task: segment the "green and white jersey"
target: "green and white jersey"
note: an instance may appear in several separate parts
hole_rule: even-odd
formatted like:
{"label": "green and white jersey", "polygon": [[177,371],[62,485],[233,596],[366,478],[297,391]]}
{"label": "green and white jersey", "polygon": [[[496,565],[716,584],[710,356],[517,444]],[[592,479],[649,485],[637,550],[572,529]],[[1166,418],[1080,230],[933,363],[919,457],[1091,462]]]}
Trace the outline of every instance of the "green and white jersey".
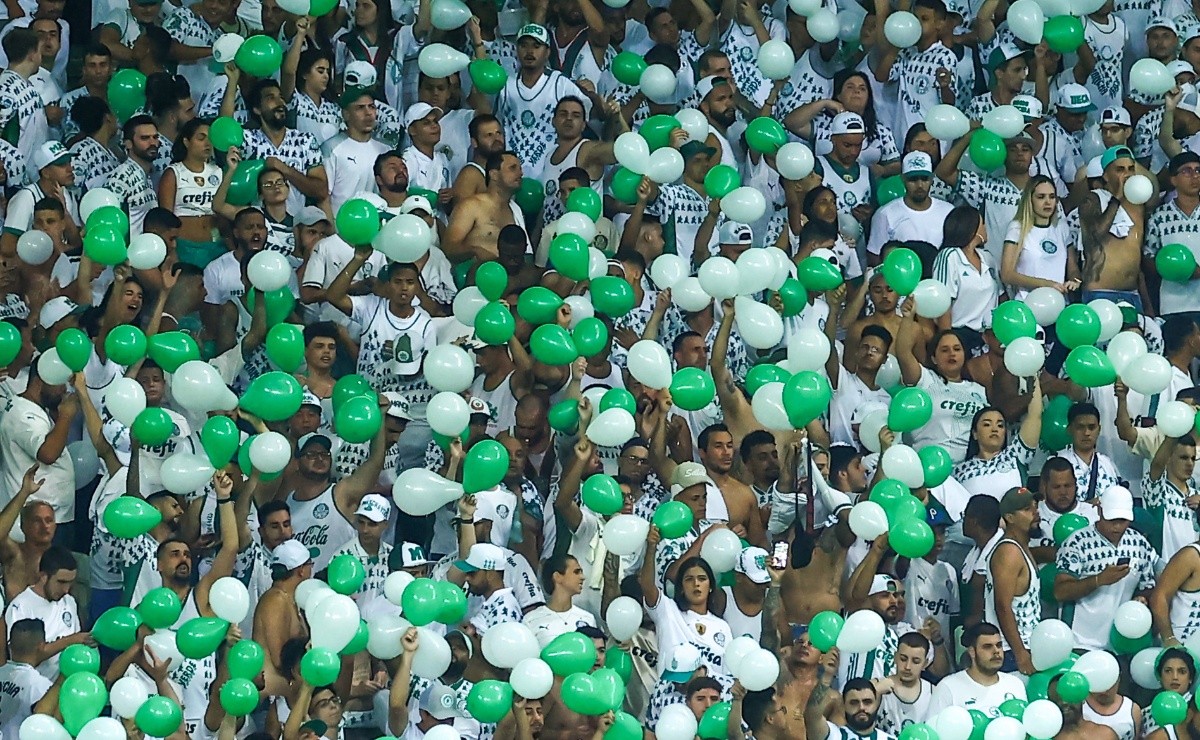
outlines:
{"label": "green and white jersey", "polygon": [[965,170],[958,173],[956,193],[960,200],[984,212],[986,229],[988,236],[986,247],[997,265],[1001,264],[1004,237],[1010,223],[1014,220],[1023,190],[1017,187],[1004,175],[984,175]]}
{"label": "green and white jersey", "polygon": [[[1182,642],[1187,640],[1193,635],[1200,632],[1200,591],[1186,591],[1180,588],[1172,598],[1170,604],[1169,617],[1173,635]],[[1180,550],[1193,549],[1200,553],[1200,544],[1190,543]],[[1182,555],[1188,556],[1189,552]]]}
{"label": "green and white jersey", "polygon": [[1127,529],[1118,543],[1114,544],[1093,528],[1085,528],[1071,535],[1058,550],[1055,564],[1060,571],[1081,580],[1097,575],[1110,565],[1116,565],[1119,560],[1128,559],[1130,570],[1126,577],[1114,584],[1100,587],[1072,604],[1065,604],[1062,619],[1071,624],[1076,640],[1076,647],[1086,649],[1108,649],[1113,620],[1118,607],[1133,598],[1134,593],[1151,590],[1156,584],[1154,568],[1160,557],[1142,534],[1131,528]]}
{"label": "green and white jersey", "polygon": [[834,191],[838,212],[848,214],[855,208],[861,205],[873,205],[873,185],[869,168],[857,163],[848,168],[841,167],[828,156],[819,155],[815,158],[820,162],[823,173],[823,184]]}
{"label": "green and white jersey", "polygon": [[136,236],[142,233],[146,214],[157,205],[157,195],[148,174],[135,159],[129,158],[110,173],[104,185],[116,195],[122,208],[129,215],[131,236]]}
{"label": "green and white jersey", "polygon": [[[1005,538],[1001,540],[990,556],[994,558],[998,548],[1011,546],[1019,548],[1029,572],[1029,583],[1024,593],[1015,596],[1012,607],[1022,645],[1027,648],[1034,629],[1041,620],[1040,581],[1037,575],[1037,568],[1028,552],[1012,539]],[[989,566],[985,571],[985,587],[984,591],[985,621],[999,625],[995,602],[996,595],[994,574],[992,570],[989,557]],[[1005,650],[1010,650],[1011,646],[1005,636],[1000,634]]]}
{"label": "green and white jersey", "polygon": [[972,495],[985,493],[998,498],[1011,488],[1024,485],[1028,475],[1028,468],[1037,450],[1026,445],[1018,433],[1014,433],[1012,438],[998,454],[988,460],[978,457],[965,460],[954,466],[953,475]]}
{"label": "green and white jersey", "polygon": [[385,542],[380,543],[378,555],[371,555],[364,549],[357,535],[336,550],[333,554],[333,558],[349,553],[365,566],[366,575],[358,590],[350,596],[357,602],[363,603],[376,593],[382,593],[384,581],[389,574],[388,561],[393,546]]}
{"label": "green and white jersey", "polygon": [[[1147,225],[1144,252],[1146,256],[1154,256],[1165,244],[1182,244],[1196,256],[1200,256],[1200,206],[1189,214],[1182,211],[1176,200],[1172,199],[1156,208],[1150,216]],[[1163,315],[1175,313],[1200,310],[1200,290],[1196,281],[1181,283],[1163,280],[1160,289],[1160,310]]]}
{"label": "green and white jersey", "polygon": [[1163,519],[1161,555],[1164,560],[1169,560],[1182,548],[1197,541],[1197,514],[1186,504],[1189,497],[1200,493],[1189,478],[1186,490],[1182,490],[1168,479],[1165,473],[1155,480],[1150,473],[1146,473],[1141,482],[1141,491],[1146,507],[1161,509]]}
{"label": "green and white jersey", "polygon": [[980,384],[967,380],[948,382],[931,370],[923,367],[917,386],[927,392],[932,400],[933,412],[931,420],[921,428],[905,435],[909,444],[918,449],[931,445],[941,445],[955,462],[962,461],[965,457],[972,419],[976,413],[987,405],[986,392]]}
{"label": "green and white jersey", "polygon": [[845,654],[839,664],[838,685],[845,685],[846,681],[856,678],[874,679],[892,675],[895,671],[895,655],[897,651],[900,637],[905,634],[917,631],[916,627],[906,622],[900,621],[893,624],[885,624],[884,636],[880,646],[865,653]]}

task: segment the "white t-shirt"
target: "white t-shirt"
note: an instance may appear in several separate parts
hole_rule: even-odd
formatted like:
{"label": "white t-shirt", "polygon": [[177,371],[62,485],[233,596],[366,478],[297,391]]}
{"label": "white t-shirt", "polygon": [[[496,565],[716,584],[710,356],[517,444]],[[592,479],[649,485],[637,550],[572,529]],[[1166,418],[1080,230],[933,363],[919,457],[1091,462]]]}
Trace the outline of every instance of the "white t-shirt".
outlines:
{"label": "white t-shirt", "polygon": [[[5,620],[10,631],[15,623],[22,619],[38,619],[43,622],[46,642],[50,643],[79,632],[81,627],[76,601],[72,595],[68,594],[56,601],[50,601],[34,592],[32,587],[28,587],[16,596],[5,611]],[[58,676],[59,654],[54,654],[37,666],[38,672],[49,681],[54,681]]]}
{"label": "white t-shirt", "polygon": [[929,196],[929,206],[923,210],[917,210],[910,207],[903,198],[896,198],[878,209],[871,218],[870,238],[866,250],[872,254],[880,254],[884,244],[890,240],[927,242],[939,248],[943,240],[943,226],[947,216],[954,207],[949,203]]}
{"label": "white t-shirt", "polygon": [[43,698],[53,683],[30,665],[16,662],[10,659],[6,664],[0,666],[0,736],[11,738],[18,738],[20,725],[32,712],[32,706]]}
{"label": "white t-shirt", "polygon": [[997,674],[998,681],[988,687],[978,683],[964,670],[952,674],[944,678],[934,687],[929,709],[930,717],[950,706],[956,706],[968,709],[976,709],[991,717],[999,716],[998,707],[1004,702],[1013,698],[1026,700],[1025,684],[1014,675],[1006,673]]}
{"label": "white t-shirt", "polygon": [[559,635],[568,632],[576,631],[580,627],[587,626],[596,627],[596,618],[589,612],[573,605],[565,612],[557,612],[544,605],[535,609],[524,617],[524,624],[532,630],[543,648]]}
{"label": "white t-shirt", "polygon": [[922,367],[917,387],[926,391],[932,400],[933,414],[929,422],[922,427],[906,435],[911,445],[918,449],[932,445],[941,445],[956,463],[965,457],[966,447],[970,432],[970,425],[974,415],[988,404],[984,388],[977,383],[967,380],[952,383],[944,380],[932,370]]}
{"label": "white t-shirt", "polygon": [[385,143],[373,138],[361,143],[343,132],[325,142],[321,147],[321,151],[329,184],[331,205],[334,213],[338,211],[343,203],[361,192],[378,193],[373,171],[376,158],[390,149]]}
{"label": "white t-shirt", "polygon": [[646,605],[646,610],[653,620],[659,643],[659,668],[668,665],[675,646],[690,642],[699,650],[710,675],[716,673],[724,675],[729,672],[723,666],[723,654],[732,639],[732,633],[728,624],[722,619],[711,614],[702,615],[692,611],[682,612],[673,600],[660,593],[657,603],[653,607]]}
{"label": "white t-shirt", "polygon": [[933,277],[946,286],[951,295],[951,326],[955,328],[968,328],[982,332],[985,319],[990,321],[992,310],[996,307],[1001,288],[998,268],[991,253],[981,249],[976,251],[980,258],[981,267],[978,271],[966,258],[960,247],[941,249],[934,259]]}
{"label": "white t-shirt", "polygon": [[[1033,226],[1019,244],[1020,250],[1016,266],[1016,270],[1019,274],[1060,283],[1066,281],[1068,248],[1071,243],[1069,230],[1064,218],[1055,218],[1048,227]],[[1005,243],[1011,242],[1016,244],[1020,238],[1021,227],[1019,221],[1011,221],[1005,234]],[[1029,291],[1025,289],[1018,289],[1015,294],[1016,300],[1021,300]]]}
{"label": "white t-shirt", "polygon": [[475,493],[477,506],[476,515],[476,521],[488,521],[493,522],[490,531],[491,543],[504,548],[508,547],[514,517],[517,513],[517,499],[515,495],[502,485]]}
{"label": "white t-shirt", "polygon": [[[38,478],[44,480],[42,487],[30,500],[45,501],[54,508],[56,523],[72,522],[75,517],[75,477],[70,455],[65,449],[51,465],[40,464],[37,457],[38,451],[54,427],[54,423],[43,408],[19,396],[8,397],[0,416],[0,498],[6,503],[19,491],[24,474],[31,467],[38,465]],[[47,641],[54,639],[47,634]]]}
{"label": "white t-shirt", "polygon": [[943,561],[931,563],[922,558],[911,560],[905,583],[907,591],[905,619],[909,624],[922,625],[927,617],[934,617],[944,629],[950,624],[950,618],[960,612],[960,598],[957,578],[953,566]]}

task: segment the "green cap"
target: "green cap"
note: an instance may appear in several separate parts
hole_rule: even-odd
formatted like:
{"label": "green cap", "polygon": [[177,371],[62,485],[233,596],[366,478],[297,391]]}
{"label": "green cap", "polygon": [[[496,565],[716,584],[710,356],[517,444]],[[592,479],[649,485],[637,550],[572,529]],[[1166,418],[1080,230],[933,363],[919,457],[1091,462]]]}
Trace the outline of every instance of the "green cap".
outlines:
{"label": "green cap", "polygon": [[357,101],[364,96],[373,96],[371,88],[358,86],[359,87],[349,87],[344,90],[339,99],[340,109],[345,110]]}

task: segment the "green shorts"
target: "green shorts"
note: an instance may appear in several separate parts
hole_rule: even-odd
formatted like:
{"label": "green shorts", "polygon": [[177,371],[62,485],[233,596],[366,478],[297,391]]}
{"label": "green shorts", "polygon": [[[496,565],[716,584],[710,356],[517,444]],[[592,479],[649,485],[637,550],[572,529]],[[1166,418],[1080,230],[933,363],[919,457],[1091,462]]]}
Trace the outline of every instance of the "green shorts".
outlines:
{"label": "green shorts", "polygon": [[179,237],[176,241],[176,251],[179,261],[196,266],[202,269],[215,259],[228,251],[224,241],[210,241],[204,242],[187,240]]}

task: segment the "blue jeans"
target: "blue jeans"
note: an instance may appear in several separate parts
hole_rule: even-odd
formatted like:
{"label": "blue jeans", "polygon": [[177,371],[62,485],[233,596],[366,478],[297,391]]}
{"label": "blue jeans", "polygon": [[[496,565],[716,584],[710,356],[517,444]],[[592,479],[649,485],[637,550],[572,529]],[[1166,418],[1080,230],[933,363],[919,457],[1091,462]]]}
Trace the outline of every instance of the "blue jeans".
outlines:
{"label": "blue jeans", "polygon": [[1136,308],[1139,313],[1143,313],[1143,307],[1140,295],[1136,290],[1132,291],[1102,290],[1084,290],[1082,293],[1082,299],[1085,303],[1097,299],[1103,298],[1118,303],[1122,301],[1126,301]]}
{"label": "blue jeans", "polygon": [[1000,669],[1003,672],[1014,673],[1018,670],[1014,652],[1011,650],[1006,650],[1004,653],[1004,661]]}

